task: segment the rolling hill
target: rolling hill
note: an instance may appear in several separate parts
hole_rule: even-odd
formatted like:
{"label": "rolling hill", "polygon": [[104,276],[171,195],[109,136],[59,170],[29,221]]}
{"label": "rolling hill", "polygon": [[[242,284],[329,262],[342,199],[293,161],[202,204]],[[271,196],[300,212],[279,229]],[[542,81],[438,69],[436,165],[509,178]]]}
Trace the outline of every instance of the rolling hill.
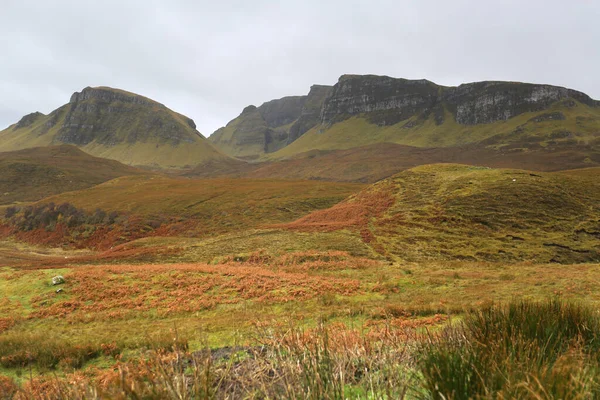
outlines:
{"label": "rolling hill", "polygon": [[11,152],[0,153],[0,204],[7,204],[17,201],[21,202],[38,200],[59,193],[87,188],[121,176],[148,174],[148,173],[122,164],[116,161],[94,157],[70,145],[60,145],[27,149]]}
{"label": "rolling hill", "polygon": [[576,262],[598,262],[600,258],[600,185],[595,178],[600,172],[598,168],[555,173],[534,173],[529,171],[510,169],[494,169],[453,164],[437,164],[413,168],[376,183],[329,209],[317,211],[282,227],[300,231],[329,232],[341,230],[354,230],[383,255],[406,261],[441,260],[502,261],[522,261],[571,263]]}
{"label": "rolling hill", "polygon": [[17,123],[0,132],[0,151],[11,151],[35,147],[65,144],[71,144],[94,156],[116,160],[129,165],[162,168],[181,168],[212,160],[226,159],[227,157],[211,145],[196,129],[192,120],[171,110],[159,103],[139,95],[116,89],[104,87],[92,88],[88,87],[79,92],[74,93],[69,102],[47,115],[37,112],[25,116]]}
{"label": "rolling hill", "polygon": [[377,143],[375,144],[340,150],[315,150],[278,160],[248,163],[236,160],[226,163],[222,162],[204,165],[180,173],[185,176],[194,177],[226,176],[239,178],[282,179],[302,179],[372,183],[413,167],[435,163],[457,163],[498,168],[513,168],[540,171],[555,171],[600,166],[600,153],[586,146],[576,144],[566,145],[553,149],[541,147],[527,151],[515,150],[510,151],[471,145],[459,147],[446,147],[432,148],[401,145],[392,143]]}

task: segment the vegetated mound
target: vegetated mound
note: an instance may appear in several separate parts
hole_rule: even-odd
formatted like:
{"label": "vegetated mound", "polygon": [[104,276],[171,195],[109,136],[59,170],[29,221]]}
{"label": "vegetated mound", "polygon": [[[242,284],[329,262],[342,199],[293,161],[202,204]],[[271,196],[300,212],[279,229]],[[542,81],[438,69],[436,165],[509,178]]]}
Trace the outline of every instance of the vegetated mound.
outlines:
{"label": "vegetated mound", "polygon": [[289,229],[302,230],[329,231],[337,229],[355,229],[382,254],[406,260],[453,259],[503,261],[531,260],[538,262],[557,262],[566,263],[596,261],[600,259],[600,183],[586,177],[579,177],[577,173],[539,173],[510,169],[495,169],[449,164],[439,164],[418,167],[397,174],[372,186],[327,210],[318,211],[284,226]]}
{"label": "vegetated mound", "polygon": [[9,151],[42,146],[65,144],[72,144],[95,156],[117,160],[126,164],[164,168],[179,168],[196,165],[209,160],[226,158],[226,156],[212,146],[196,129],[195,123],[189,118],[175,112],[159,103],[139,95],[116,89],[104,87],[92,88],[88,87],[79,92],[74,93],[68,103],[46,115],[35,113],[25,116],[17,123],[0,132],[0,150]]}
{"label": "vegetated mound", "polygon": [[[18,210],[15,221],[5,221],[11,229],[9,233],[15,234],[15,227],[19,233],[17,238],[35,243],[62,244],[100,249],[109,248],[113,245],[148,236],[185,236],[204,237],[276,223],[289,222],[315,210],[328,208],[362,188],[360,184],[299,181],[221,179],[194,180],[190,179],[176,179],[159,176],[135,176],[118,178],[88,189],[64,193],[44,199],[29,207]],[[24,213],[31,214],[31,222],[26,217],[22,227],[16,224]],[[64,215],[59,208],[66,204],[70,206],[65,209],[76,210]],[[66,223],[72,219],[78,223],[70,227]],[[98,223],[89,222],[95,220],[97,215]],[[114,218],[109,217],[115,212]]]}
{"label": "vegetated mound", "polygon": [[61,146],[40,147],[11,152],[0,153],[0,204],[7,204],[15,202],[34,201],[56,194],[69,191],[84,189],[121,176],[147,174],[149,173],[122,164],[117,161],[94,157],[70,145],[59,145]]}

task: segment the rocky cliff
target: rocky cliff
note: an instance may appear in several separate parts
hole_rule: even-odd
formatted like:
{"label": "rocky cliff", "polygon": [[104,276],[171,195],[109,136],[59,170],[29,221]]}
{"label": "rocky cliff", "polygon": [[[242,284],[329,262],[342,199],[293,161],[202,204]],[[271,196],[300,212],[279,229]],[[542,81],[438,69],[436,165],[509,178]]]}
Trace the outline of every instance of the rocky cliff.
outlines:
{"label": "rocky cliff", "polygon": [[[321,124],[331,124],[361,114],[367,114],[370,121],[380,125],[392,125],[416,115],[440,112],[445,108],[449,110],[457,123],[467,125],[486,124],[506,120],[523,113],[545,110],[558,101],[571,99],[590,106],[599,104],[583,93],[561,87],[512,82],[483,82],[464,84],[457,87],[443,87],[426,80],[411,80],[392,78],[385,76],[377,76],[343,75],[333,89],[330,96],[325,100],[321,114]],[[437,123],[444,122],[439,117]]]}
{"label": "rocky cliff", "polygon": [[515,148],[537,146],[573,145],[579,143],[596,146],[600,129],[600,103],[581,92],[557,86],[512,82],[500,82],[490,81],[464,84],[457,87],[441,86],[427,80],[412,80],[372,75],[342,75],[334,86],[314,85],[307,96],[285,98],[268,102],[259,107],[250,107],[224,127],[214,133],[209,139],[224,152],[233,156],[253,159],[275,152],[274,157],[285,157],[312,150],[334,150],[386,142],[423,147],[447,147],[478,143],[489,146],[509,145]]}
{"label": "rocky cliff", "polygon": [[319,85],[313,85],[310,89],[303,106],[300,115],[293,125],[290,128],[287,143],[288,144],[292,142],[309,130],[320,123],[321,117],[321,111],[326,98],[330,95],[332,88],[331,86]]}
{"label": "rocky cliff", "polygon": [[88,87],[79,92],[74,93],[67,104],[55,110],[46,116],[40,113],[30,114],[22,118],[19,122],[0,133],[0,150],[7,151],[40,146],[64,144],[72,144],[93,155],[116,160],[132,165],[174,168],[196,165],[215,158],[226,158],[217,150],[195,129],[195,123],[189,118],[173,111],[161,104],[148,98],[121,90],[104,87],[93,88]]}
{"label": "rocky cliff", "polygon": [[307,96],[291,96],[267,102],[258,107],[252,105],[245,108],[240,115],[225,126],[214,132],[209,138],[219,149],[229,155],[242,158],[253,159],[263,154],[277,151],[292,142],[302,134],[319,123],[322,104],[331,87],[314,85]]}

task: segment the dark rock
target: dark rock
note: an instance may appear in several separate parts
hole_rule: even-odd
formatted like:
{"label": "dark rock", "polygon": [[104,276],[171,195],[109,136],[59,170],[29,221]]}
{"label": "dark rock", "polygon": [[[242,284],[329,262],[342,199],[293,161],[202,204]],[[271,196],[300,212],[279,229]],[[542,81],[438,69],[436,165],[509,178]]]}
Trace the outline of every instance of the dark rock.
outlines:
{"label": "dark rock", "polygon": [[330,96],[325,100],[321,114],[321,122],[325,124],[336,122],[354,115],[366,113],[375,113],[371,119],[372,123],[387,124],[396,123],[433,107],[438,100],[439,87],[433,83],[426,80],[415,80],[397,79],[385,76],[363,75],[343,75],[333,88]]}
{"label": "dark rock", "polygon": [[253,112],[257,110],[257,107],[253,105],[248,105],[250,106],[245,107],[242,112],[241,115],[247,114]]}
{"label": "dark rock", "polygon": [[599,104],[581,92],[556,86],[531,84],[512,82],[483,82],[464,84],[457,87],[443,87],[426,80],[411,80],[391,78],[386,76],[375,76],[343,75],[333,89],[331,95],[325,101],[321,115],[321,123],[330,124],[360,114],[366,114],[367,120],[379,125],[388,125],[397,123],[414,115],[428,115],[432,109],[437,124],[443,123],[444,113],[444,106],[453,114],[457,122],[464,125],[483,124],[506,120],[522,113],[544,110],[554,103],[560,101],[568,102],[575,107],[577,101],[590,106],[595,106]]}
{"label": "dark rock", "polygon": [[23,116],[20,121],[14,126],[13,130],[24,128],[30,126],[38,120],[39,118],[44,116],[45,115],[39,112],[36,112]]}
{"label": "dark rock", "polygon": [[289,124],[298,119],[302,111],[305,102],[308,96],[290,96],[275,100],[269,101],[261,105],[258,109],[262,117],[270,128],[275,128]]}
{"label": "dark rock", "polygon": [[320,120],[322,106],[326,98],[330,95],[332,88],[331,86],[319,85],[312,85],[303,107],[300,115],[296,122],[290,128],[287,144],[292,142],[315,126],[319,124]]}
{"label": "dark rock", "polygon": [[552,120],[564,120],[566,119],[563,113],[559,112],[553,112],[551,113],[547,113],[539,115],[530,119],[529,121],[531,122],[535,122],[537,123]]}

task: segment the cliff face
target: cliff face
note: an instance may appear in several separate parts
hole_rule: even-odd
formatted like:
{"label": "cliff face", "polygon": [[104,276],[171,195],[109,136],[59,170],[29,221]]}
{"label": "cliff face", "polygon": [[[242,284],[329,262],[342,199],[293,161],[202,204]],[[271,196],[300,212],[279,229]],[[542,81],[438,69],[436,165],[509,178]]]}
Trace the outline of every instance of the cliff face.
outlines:
{"label": "cliff face", "polygon": [[365,113],[373,113],[371,116],[372,122],[382,125],[392,125],[413,115],[432,108],[438,100],[440,87],[426,80],[413,80],[397,79],[384,76],[375,76],[343,75],[333,88],[329,97],[325,100],[321,114],[321,123],[329,124],[341,121],[355,115]]}
{"label": "cliff face", "polygon": [[176,146],[182,143],[193,143],[199,134],[195,129],[195,123],[191,119],[181,115],[176,115],[161,104],[140,96],[112,89],[87,87],[81,92],[77,92],[72,95],[63,123],[58,134],[55,138],[55,142],[84,146],[94,141],[109,146],[125,143],[133,144],[138,141],[146,141],[150,139],[155,139]]}
{"label": "cliff face", "polygon": [[249,108],[225,127],[215,132],[209,139],[225,153],[238,157],[254,159],[276,151],[275,157],[287,157],[315,149],[334,150],[386,142],[422,147],[448,147],[479,143],[483,146],[522,148],[568,146],[584,143],[595,147],[600,129],[600,103],[581,92],[556,86],[513,82],[498,82],[490,81],[464,84],[457,87],[442,86],[426,80],[411,80],[371,75],[343,75],[333,87],[314,85],[307,96],[285,98],[268,102],[259,107]]}
{"label": "cliff face", "polygon": [[542,111],[561,100],[571,99],[593,107],[598,103],[583,93],[561,87],[511,82],[483,82],[464,84],[457,87],[444,87],[425,80],[411,80],[399,79],[382,76],[368,76],[346,75],[341,77],[333,89],[330,97],[325,101],[321,114],[321,123],[330,124],[344,120],[354,115],[365,114],[370,121],[379,125],[392,125],[418,114],[428,117],[430,113],[446,108],[451,112],[457,123],[465,125],[487,124],[508,119],[526,112]]}
{"label": "cliff face", "polygon": [[18,123],[0,133],[0,150],[8,151],[40,146],[67,144],[73,144],[93,155],[117,160],[127,164],[161,167],[180,167],[202,163],[208,159],[225,157],[200,135],[191,119],[175,112],[161,104],[148,98],[121,90],[103,87],[93,88],[88,87],[73,94],[69,102],[46,116],[37,112],[24,117]]}
{"label": "cliff face", "polygon": [[289,133],[287,143],[288,144],[294,141],[309,130],[320,123],[321,115],[321,111],[326,98],[331,94],[332,88],[331,86],[319,85],[313,85],[310,90],[302,109],[300,115],[296,121],[291,127]]}
{"label": "cliff face", "polygon": [[276,151],[284,147],[305,132],[320,122],[320,113],[323,102],[331,87],[314,85],[307,96],[291,96],[267,102],[258,107],[252,106],[246,107],[238,117],[231,121],[226,126],[215,131],[209,138],[219,149],[229,155],[242,158],[254,159],[263,154]]}

